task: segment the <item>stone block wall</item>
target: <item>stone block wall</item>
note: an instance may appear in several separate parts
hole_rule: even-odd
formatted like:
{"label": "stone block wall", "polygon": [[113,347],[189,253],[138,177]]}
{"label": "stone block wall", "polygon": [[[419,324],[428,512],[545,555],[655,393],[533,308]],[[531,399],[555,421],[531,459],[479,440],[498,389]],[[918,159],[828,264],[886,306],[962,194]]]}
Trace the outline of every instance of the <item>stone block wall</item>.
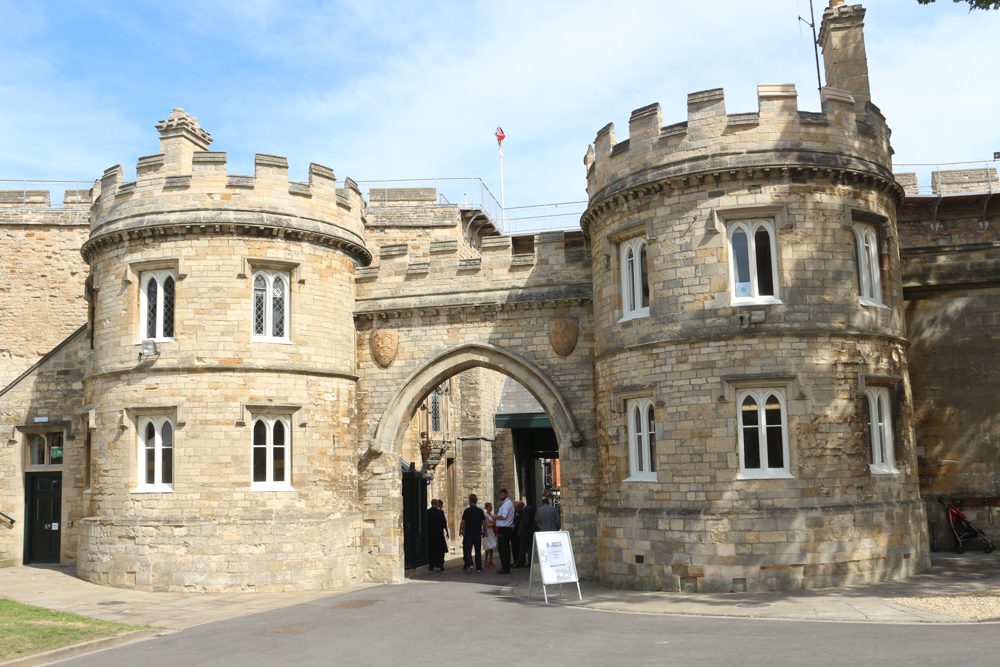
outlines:
{"label": "stone block wall", "polygon": [[[964,510],[969,520],[996,540],[1000,539],[1000,529],[989,523],[989,510],[981,502],[988,498],[995,507],[1000,501],[1000,387],[996,387],[1000,358],[995,333],[1000,325],[1000,250],[1000,204],[987,194],[974,199],[965,194],[945,195],[939,202],[934,198],[908,198],[898,213],[908,336],[911,342],[908,355],[913,390],[916,438],[922,497],[926,501],[928,520],[938,525],[939,549],[949,550],[953,543],[938,496],[971,502]],[[951,183],[962,181],[966,175],[943,172],[938,182]]]}
{"label": "stone block wall", "polygon": [[[14,525],[0,518],[0,554],[14,559],[16,564],[22,564],[27,518],[25,481],[27,472],[62,472],[62,502],[60,563],[71,563],[77,558],[79,521],[87,515],[89,476],[85,454],[87,424],[83,410],[82,381],[89,352],[89,340],[84,329],[78,329],[35,365],[33,370],[18,382],[0,390],[0,510],[14,518]],[[32,466],[29,451],[29,436],[34,433],[45,435],[56,433],[63,435],[64,450],[63,464],[54,466]]]}
{"label": "stone block wall", "polygon": [[61,208],[49,208],[49,191],[29,192],[28,203],[24,204],[24,192],[20,191],[0,191],[0,389],[7,385],[87,321],[87,308],[83,288],[89,269],[78,251],[87,238],[89,195],[86,204],[77,203],[77,191],[68,191],[69,201]]}

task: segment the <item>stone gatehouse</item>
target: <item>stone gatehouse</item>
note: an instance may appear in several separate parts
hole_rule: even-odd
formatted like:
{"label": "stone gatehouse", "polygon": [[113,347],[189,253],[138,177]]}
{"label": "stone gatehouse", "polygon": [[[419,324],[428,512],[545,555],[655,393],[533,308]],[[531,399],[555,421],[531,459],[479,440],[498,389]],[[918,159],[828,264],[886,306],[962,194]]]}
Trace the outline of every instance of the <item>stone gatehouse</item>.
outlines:
{"label": "stone gatehouse", "polygon": [[[213,138],[180,108],[158,124],[160,151],[138,159],[135,182],[125,182],[121,166],[110,167],[89,192],[70,192],[62,209],[49,206],[47,193],[5,193],[1,211],[4,286],[0,327],[0,512],[0,553],[20,563],[54,558],[76,563],[79,576],[102,584],[151,590],[289,590],[402,580],[405,571],[401,468],[435,471],[431,488],[458,509],[462,492],[514,484],[508,441],[493,421],[505,375],[535,398],[557,441],[563,526],[572,532],[580,575],[619,587],[707,592],[790,589],[877,581],[910,575],[928,566],[928,502],[936,492],[996,496],[998,428],[983,397],[968,411],[987,440],[965,448],[960,424],[946,431],[934,411],[965,400],[953,380],[943,393],[933,371],[958,353],[947,345],[949,326],[971,334],[971,320],[948,322],[944,314],[958,298],[972,318],[998,316],[982,301],[996,290],[995,224],[990,173],[966,175],[956,187],[941,173],[933,211],[892,167],[889,127],[869,95],[860,6],[834,2],[825,12],[820,37],[827,74],[820,112],[799,111],[794,85],[761,84],[757,112],[728,114],[722,89],[689,94],[687,119],[665,126],[657,104],[633,111],[626,140],[604,127],[584,156],[589,203],[577,230],[506,237],[483,212],[440,202],[432,188],[370,190],[320,164],[310,164],[308,183],[290,182],[285,158],[258,154],[254,176],[228,174],[226,153],[208,150]],[[943,476],[944,457],[973,464],[974,474]],[[980,366],[996,367],[995,345],[977,344]],[[914,358],[910,329],[916,321],[920,354]]]}

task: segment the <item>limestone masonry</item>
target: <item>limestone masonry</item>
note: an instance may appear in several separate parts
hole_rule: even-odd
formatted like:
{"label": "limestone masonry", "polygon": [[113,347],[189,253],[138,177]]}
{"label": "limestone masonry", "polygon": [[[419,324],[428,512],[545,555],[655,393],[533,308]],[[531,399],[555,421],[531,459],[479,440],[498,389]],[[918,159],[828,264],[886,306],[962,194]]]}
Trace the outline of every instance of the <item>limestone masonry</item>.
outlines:
{"label": "limestone masonry", "polygon": [[[254,175],[234,175],[196,118],[178,108],[158,124],[160,151],[137,161],[135,182],[125,182],[121,165],[108,169],[89,192],[69,190],[61,209],[45,191],[0,191],[0,513],[0,562],[76,562],[78,577],[110,586],[173,591],[286,591],[403,580],[426,500],[404,485],[416,474],[429,498],[442,498],[454,531],[468,492],[493,501],[501,486],[528,496],[551,475],[582,576],[614,587],[699,592],[782,590],[885,581],[928,568],[932,539],[952,545],[936,497],[963,497],[971,519],[984,527],[1000,493],[999,348],[1000,259],[995,169],[934,172],[932,194],[920,193],[915,174],[893,173],[890,129],[869,91],[861,6],[834,2],[825,10],[820,35],[826,78],[820,111],[800,111],[792,84],[760,84],[757,112],[729,113],[721,88],[690,94],[686,119],[662,119],[658,103],[635,110],[621,139],[611,124],[600,130],[584,158],[589,202],[578,229],[509,237],[481,209],[444,203],[433,188],[362,189],[324,165],[310,164],[308,183],[289,182],[286,159],[258,153]],[[503,397],[518,396],[504,375],[531,393],[507,403],[546,416],[559,453],[526,455],[513,419],[498,420]],[[533,467],[539,456],[559,459],[551,468]]]}

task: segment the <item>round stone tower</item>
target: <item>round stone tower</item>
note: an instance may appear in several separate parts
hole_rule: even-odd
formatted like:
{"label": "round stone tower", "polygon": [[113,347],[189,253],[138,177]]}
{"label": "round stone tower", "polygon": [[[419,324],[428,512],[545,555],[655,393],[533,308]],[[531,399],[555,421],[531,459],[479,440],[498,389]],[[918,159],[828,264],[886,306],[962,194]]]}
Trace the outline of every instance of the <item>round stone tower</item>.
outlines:
{"label": "round stone tower", "polygon": [[632,112],[628,140],[617,141],[611,124],[600,131],[587,157],[589,206],[581,221],[594,252],[594,317],[599,441],[606,455],[605,494],[599,511],[600,575],[603,584],[651,589],[719,592],[830,586],[907,576],[928,566],[925,521],[918,490],[895,214],[903,193],[891,174],[889,131],[876,106],[857,103],[849,91],[824,88],[821,113],[799,112],[793,85],[759,85],[759,112],[727,114],[721,88],[689,95],[687,121],[662,127],[658,103]]}
{"label": "round stone tower", "polygon": [[363,198],[351,179],[338,190],[332,169],[310,164],[308,183],[289,182],[285,158],[258,154],[255,176],[226,175],[226,153],[207,151],[211,138],[190,115],[177,108],[157,126],[161,136],[160,154],[138,159],[136,182],[123,183],[120,165],[107,170],[93,193],[90,237],[81,250],[93,275],[93,350],[84,382],[90,418],[93,471],[88,517],[81,521],[78,572],[82,578],[103,584],[150,590],[292,590],[330,587],[358,580],[361,522],[358,510],[355,429],[356,368],[353,319],[355,266],[371,262],[363,241]]}

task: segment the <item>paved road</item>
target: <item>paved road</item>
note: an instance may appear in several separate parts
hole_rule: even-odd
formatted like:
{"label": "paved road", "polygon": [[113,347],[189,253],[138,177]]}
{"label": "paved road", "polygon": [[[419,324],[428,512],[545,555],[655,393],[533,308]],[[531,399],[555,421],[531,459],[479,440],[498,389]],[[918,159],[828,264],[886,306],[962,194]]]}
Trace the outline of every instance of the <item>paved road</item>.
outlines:
{"label": "paved road", "polygon": [[153,667],[164,665],[274,666],[279,665],[490,665],[494,664],[541,665],[675,664],[680,665],[797,665],[845,667],[865,662],[912,666],[996,665],[1000,660],[1000,624],[951,625],[900,625],[705,618],[628,614],[567,607],[547,607],[502,594],[508,579],[491,573],[467,575],[456,571],[424,577],[402,585],[373,587],[281,609],[193,627],[177,634],[117,648],[59,664],[73,666],[131,664]]}

